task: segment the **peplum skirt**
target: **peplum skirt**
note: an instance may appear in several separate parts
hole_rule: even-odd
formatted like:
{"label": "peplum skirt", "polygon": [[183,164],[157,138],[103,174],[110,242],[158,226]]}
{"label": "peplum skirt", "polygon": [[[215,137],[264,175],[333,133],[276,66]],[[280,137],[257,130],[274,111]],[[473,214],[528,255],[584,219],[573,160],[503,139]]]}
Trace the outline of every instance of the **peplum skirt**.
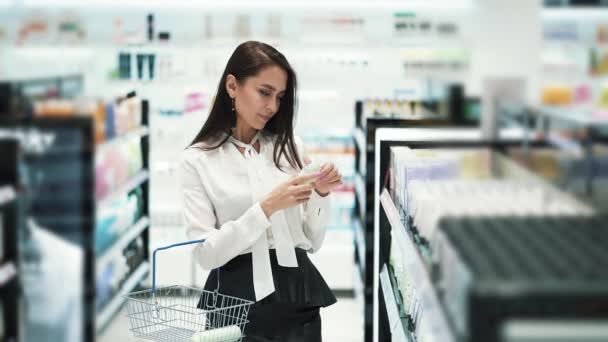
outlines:
{"label": "peplum skirt", "polygon": [[[321,322],[319,314],[319,308],[331,305],[337,301],[335,296],[321,275],[308,257],[308,253],[304,249],[295,248],[298,267],[283,267],[278,264],[275,250],[270,248],[270,258],[275,288],[275,292],[250,307],[245,333],[246,337],[243,341],[291,341],[296,342],[321,341]],[[252,255],[248,253],[236,257],[218,269],[213,270],[207,279],[204,289],[208,291],[213,291],[217,288],[220,294],[255,301],[253,278]],[[203,309],[203,303],[199,300],[199,307]]]}

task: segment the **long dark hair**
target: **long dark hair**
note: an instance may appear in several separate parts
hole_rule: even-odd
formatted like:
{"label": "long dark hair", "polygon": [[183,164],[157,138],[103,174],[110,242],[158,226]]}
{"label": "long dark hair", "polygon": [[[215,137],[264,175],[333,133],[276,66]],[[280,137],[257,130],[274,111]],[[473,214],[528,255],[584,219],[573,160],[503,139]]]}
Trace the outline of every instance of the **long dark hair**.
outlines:
{"label": "long dark hair", "polygon": [[228,61],[219,83],[215,99],[208,117],[202,128],[189,146],[202,142],[211,142],[221,137],[222,133],[227,133],[226,137],[214,146],[202,146],[203,150],[213,150],[218,148],[227,141],[232,132],[232,128],[236,126],[236,113],[232,111],[232,101],[226,89],[227,76],[232,74],[240,84],[248,78],[256,75],[262,70],[270,66],[277,66],[283,69],[288,75],[286,89],[277,113],[265,124],[264,131],[275,137],[273,157],[275,165],[281,170],[280,159],[284,154],[291,167],[301,170],[302,164],[295,145],[293,131],[293,124],[297,101],[297,96],[296,92],[297,86],[296,74],[284,55],[268,44],[255,41],[241,43],[235,50]]}

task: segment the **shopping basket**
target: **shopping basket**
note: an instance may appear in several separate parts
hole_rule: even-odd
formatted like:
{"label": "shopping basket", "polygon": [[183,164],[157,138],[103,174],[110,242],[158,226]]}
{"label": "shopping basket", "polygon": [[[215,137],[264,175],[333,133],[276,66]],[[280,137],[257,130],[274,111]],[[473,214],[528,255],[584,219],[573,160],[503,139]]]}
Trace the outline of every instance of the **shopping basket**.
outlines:
{"label": "shopping basket", "polygon": [[153,253],[152,278],[152,288],[148,290],[133,292],[126,295],[127,314],[134,337],[155,341],[164,341],[179,342],[183,341],[206,342],[236,342],[242,340],[250,306],[254,302],[218,293],[219,285],[219,269],[218,273],[218,286],[214,292],[185,286],[173,286],[156,288],[156,255],[158,251],[180,246],[198,243],[202,243],[206,240],[195,240],[157,248]]}

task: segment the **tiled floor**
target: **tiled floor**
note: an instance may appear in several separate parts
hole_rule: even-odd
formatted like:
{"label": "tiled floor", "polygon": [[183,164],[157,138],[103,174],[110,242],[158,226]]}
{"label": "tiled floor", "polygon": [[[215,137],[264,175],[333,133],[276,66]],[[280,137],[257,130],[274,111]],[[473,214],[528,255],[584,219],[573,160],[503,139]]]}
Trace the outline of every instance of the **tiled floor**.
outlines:
{"label": "tiled floor", "polygon": [[[321,311],[323,323],[323,340],[326,342],[359,342],[363,341],[363,312],[355,300],[350,298],[338,298],[338,303]],[[124,306],[123,308],[116,316],[110,325],[99,335],[98,342],[140,341],[130,336],[128,320],[126,316],[126,310]]]}

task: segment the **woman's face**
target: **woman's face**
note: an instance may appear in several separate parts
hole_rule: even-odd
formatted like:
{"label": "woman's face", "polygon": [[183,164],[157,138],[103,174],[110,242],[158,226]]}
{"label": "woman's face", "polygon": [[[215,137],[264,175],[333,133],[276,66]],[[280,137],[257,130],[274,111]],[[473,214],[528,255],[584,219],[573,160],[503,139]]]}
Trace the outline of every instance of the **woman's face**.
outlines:
{"label": "woman's face", "polygon": [[237,114],[237,126],[247,126],[257,130],[263,129],[266,124],[278,111],[280,106],[281,100],[285,93],[288,76],[286,72],[281,68],[277,66],[270,66],[261,70],[257,75],[247,78],[244,82],[240,83],[233,77],[229,76],[227,80],[227,88],[229,95],[235,99],[235,107]]}

